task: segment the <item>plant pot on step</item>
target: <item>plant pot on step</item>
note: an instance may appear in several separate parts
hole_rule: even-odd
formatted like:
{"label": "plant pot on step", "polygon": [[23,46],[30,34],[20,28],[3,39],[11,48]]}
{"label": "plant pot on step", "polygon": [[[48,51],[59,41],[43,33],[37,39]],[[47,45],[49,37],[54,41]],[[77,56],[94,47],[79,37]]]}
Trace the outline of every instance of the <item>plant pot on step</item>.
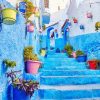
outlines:
{"label": "plant pot on step", "polygon": [[77,56],[76,59],[78,62],[86,62],[87,60],[87,55],[79,55],[81,56]]}
{"label": "plant pot on step", "polygon": [[98,63],[98,61],[96,60],[88,60],[87,62],[89,65],[90,70],[91,69],[95,69],[93,70],[97,69]]}
{"label": "plant pot on step", "polygon": [[40,69],[41,63],[42,62],[38,61],[27,60],[25,63],[25,68],[27,73],[33,74],[37,74],[38,72],[39,67]]}
{"label": "plant pot on step", "polygon": [[6,24],[11,25],[15,23],[16,21],[16,17],[17,11],[15,9],[7,8],[2,10],[3,19],[3,23]]}
{"label": "plant pot on step", "polygon": [[16,88],[18,87],[13,87],[13,100],[24,100],[22,99],[26,100],[30,100],[30,95],[26,94],[27,93],[23,90]]}

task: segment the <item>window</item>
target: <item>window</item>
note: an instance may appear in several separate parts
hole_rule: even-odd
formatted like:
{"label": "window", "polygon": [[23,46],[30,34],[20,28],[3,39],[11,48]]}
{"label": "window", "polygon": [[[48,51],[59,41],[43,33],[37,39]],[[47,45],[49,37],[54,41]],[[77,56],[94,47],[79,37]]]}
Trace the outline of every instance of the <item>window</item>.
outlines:
{"label": "window", "polygon": [[45,8],[49,8],[49,0],[44,0],[44,4]]}

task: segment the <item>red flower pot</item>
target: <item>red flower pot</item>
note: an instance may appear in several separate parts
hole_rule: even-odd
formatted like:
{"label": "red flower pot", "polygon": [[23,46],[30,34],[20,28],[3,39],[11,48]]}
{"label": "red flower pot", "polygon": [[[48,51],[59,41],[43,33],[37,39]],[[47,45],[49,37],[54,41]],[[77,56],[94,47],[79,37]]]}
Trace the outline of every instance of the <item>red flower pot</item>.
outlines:
{"label": "red flower pot", "polygon": [[73,18],[73,21],[74,23],[78,23],[78,20],[75,18]]}
{"label": "red flower pot", "polygon": [[93,70],[97,69],[97,61],[95,60],[89,60],[88,62],[90,69],[95,69]]}

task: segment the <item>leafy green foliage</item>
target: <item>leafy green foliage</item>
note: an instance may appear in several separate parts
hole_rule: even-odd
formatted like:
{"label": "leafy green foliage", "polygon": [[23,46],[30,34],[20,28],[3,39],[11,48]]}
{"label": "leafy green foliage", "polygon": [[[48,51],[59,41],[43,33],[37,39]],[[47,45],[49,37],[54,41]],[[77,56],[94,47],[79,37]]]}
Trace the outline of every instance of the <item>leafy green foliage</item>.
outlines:
{"label": "leafy green foliage", "polygon": [[14,61],[8,60],[10,59],[6,59],[3,61],[6,66],[9,67],[14,68],[16,66],[16,62]]}
{"label": "leafy green foliage", "polygon": [[84,55],[84,52],[80,50],[77,50],[76,52],[76,56],[79,56]]}
{"label": "leafy green foliage", "polygon": [[31,46],[27,46],[29,47],[25,47],[24,50],[24,61],[30,60],[34,61],[38,61],[39,60],[36,54],[33,53],[33,47]]}

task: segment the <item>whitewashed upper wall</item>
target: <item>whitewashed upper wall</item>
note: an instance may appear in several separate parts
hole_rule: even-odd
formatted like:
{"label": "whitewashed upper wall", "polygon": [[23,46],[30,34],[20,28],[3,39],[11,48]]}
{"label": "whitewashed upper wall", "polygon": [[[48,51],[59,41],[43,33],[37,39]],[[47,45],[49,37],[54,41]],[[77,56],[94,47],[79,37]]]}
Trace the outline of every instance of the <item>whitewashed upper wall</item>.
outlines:
{"label": "whitewashed upper wall", "polygon": [[[85,34],[94,33],[95,31],[95,23],[98,21],[100,21],[100,0],[85,0],[80,4],[78,8],[77,7],[75,1],[76,0],[72,0],[74,1],[71,5],[68,11],[68,16],[70,19],[72,23],[72,26],[70,32],[70,36],[75,36]],[[88,19],[86,15],[87,12],[92,12],[93,16],[93,19]],[[74,24],[72,20],[73,16],[74,17],[78,18],[78,24]],[[84,24],[85,26],[85,30],[84,31],[80,30],[79,26],[80,24]],[[92,3],[91,6],[90,8],[90,4],[88,3]]]}

